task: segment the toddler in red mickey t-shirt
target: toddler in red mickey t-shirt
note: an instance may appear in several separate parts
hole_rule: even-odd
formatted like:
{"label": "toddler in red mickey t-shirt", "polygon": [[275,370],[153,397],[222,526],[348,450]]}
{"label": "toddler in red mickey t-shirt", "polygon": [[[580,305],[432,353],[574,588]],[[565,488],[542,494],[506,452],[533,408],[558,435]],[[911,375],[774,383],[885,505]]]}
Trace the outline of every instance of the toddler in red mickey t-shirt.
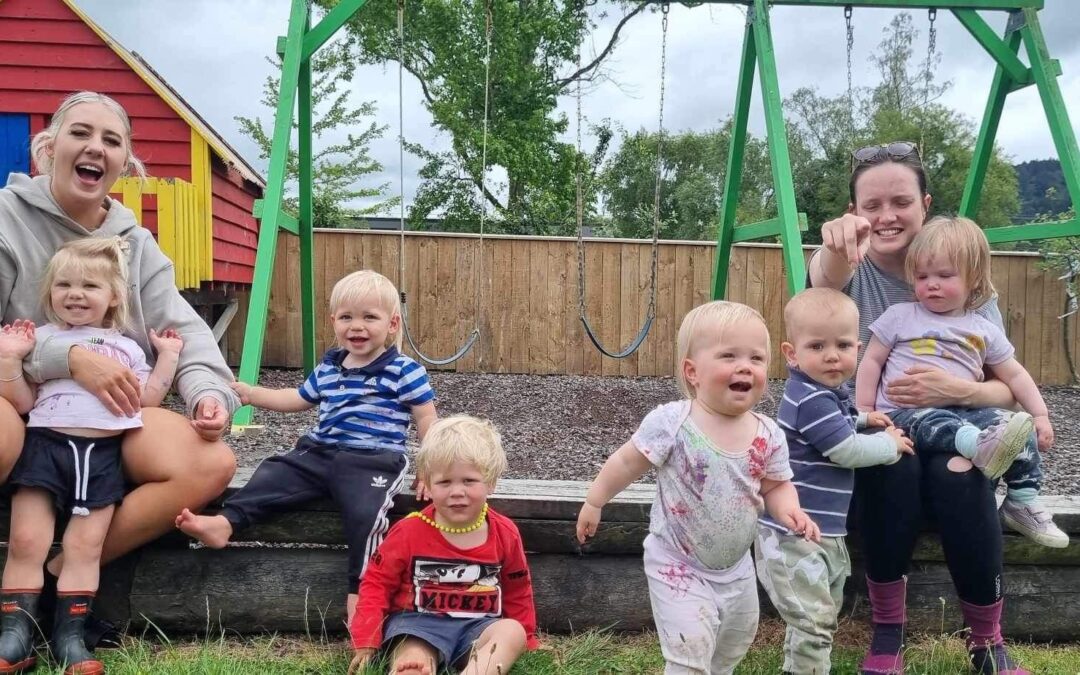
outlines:
{"label": "toddler in red mickey t-shirt", "polygon": [[457,668],[470,675],[506,673],[525,650],[538,647],[531,581],[520,535],[513,522],[490,508],[486,501],[507,464],[498,433],[489,422],[466,416],[455,416],[434,422],[423,441],[417,459],[417,477],[426,485],[433,504],[395,524],[371,560],[360,585],[359,601],[349,629],[355,653],[349,672],[357,672],[382,646],[390,654],[391,672],[415,675],[432,675],[444,668]]}

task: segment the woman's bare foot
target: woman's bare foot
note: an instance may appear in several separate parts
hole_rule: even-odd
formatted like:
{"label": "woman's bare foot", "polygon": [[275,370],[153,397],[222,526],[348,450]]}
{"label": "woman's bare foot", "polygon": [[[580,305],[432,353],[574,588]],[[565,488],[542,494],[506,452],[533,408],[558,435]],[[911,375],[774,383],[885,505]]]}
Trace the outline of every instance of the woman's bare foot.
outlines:
{"label": "woman's bare foot", "polygon": [[395,666],[394,672],[398,675],[434,675],[430,665],[422,660],[400,660]]}
{"label": "woman's bare foot", "polygon": [[207,516],[196,515],[186,508],[175,518],[175,526],[186,534],[196,539],[208,547],[218,549],[226,546],[232,536],[232,525],[223,515]]}

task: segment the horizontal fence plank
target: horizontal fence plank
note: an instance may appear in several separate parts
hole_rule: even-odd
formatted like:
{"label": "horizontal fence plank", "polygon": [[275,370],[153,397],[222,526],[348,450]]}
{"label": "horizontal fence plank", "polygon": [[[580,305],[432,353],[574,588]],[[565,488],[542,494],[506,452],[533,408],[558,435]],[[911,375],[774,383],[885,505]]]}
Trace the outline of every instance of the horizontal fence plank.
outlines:
{"label": "horizontal fence plank", "polygon": [[[584,375],[671,376],[674,365],[672,356],[679,323],[690,309],[710,299],[714,245],[707,242],[660,242],[658,251],[656,320],[640,354],[621,361],[602,356],[589,341],[578,321],[578,252],[574,238],[505,236],[410,232],[405,235],[405,285],[409,297],[410,333],[421,350],[434,357],[453,353],[476,324],[481,327],[481,338],[470,355],[444,368],[467,372],[538,373]],[[994,253],[993,276],[1008,334],[1020,359],[1040,384],[1069,384],[1061,313],[1064,300],[1063,283],[1055,272],[1043,269],[1040,256],[1027,253]],[[591,239],[585,242],[586,316],[607,349],[619,350],[636,335],[651,294],[651,244],[647,240]],[[328,348],[332,338],[325,305],[333,282],[361,266],[379,271],[399,285],[399,233],[359,230],[315,232],[318,351]],[[749,303],[766,317],[774,346],[769,375],[777,379],[787,375],[777,348],[783,336],[782,307],[787,298],[781,247],[769,244],[736,244],[728,273],[728,299]],[[264,366],[301,367],[300,321],[280,321],[265,335]],[[270,307],[300,307],[295,255],[277,255]],[[230,328],[228,359],[238,364],[245,321],[236,320]],[[1080,362],[1080,317],[1072,316],[1070,353]]]}
{"label": "horizontal fence plank", "polygon": [[[159,629],[170,636],[226,631],[246,634],[279,632],[320,634],[344,632],[346,551],[324,548],[276,547],[181,550],[147,549],[132,570],[127,604],[109,599],[109,618],[129,623],[131,632]],[[539,626],[548,632],[563,633],[597,627],[634,631],[652,627],[648,591],[640,555],[609,555],[529,554]],[[1008,639],[1070,641],[1080,638],[1080,567],[1009,565],[1004,578],[1006,601],[1002,629]],[[916,563],[912,565],[907,594],[907,619],[910,630],[952,633],[963,627],[959,606],[947,568],[940,562]],[[862,565],[856,558],[846,590],[842,615],[867,620],[869,612]],[[759,590],[763,611],[772,613],[767,597]]]}

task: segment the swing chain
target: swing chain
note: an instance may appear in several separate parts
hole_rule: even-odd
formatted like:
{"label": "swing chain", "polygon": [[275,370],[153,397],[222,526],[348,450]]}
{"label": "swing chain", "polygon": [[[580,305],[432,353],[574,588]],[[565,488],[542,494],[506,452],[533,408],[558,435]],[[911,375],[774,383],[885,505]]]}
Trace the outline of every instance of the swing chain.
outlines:
{"label": "swing chain", "polygon": [[[475,313],[476,321],[475,328],[479,333],[479,321],[481,306],[480,294],[484,284],[484,238],[488,204],[484,190],[488,165],[488,149],[490,106],[490,72],[492,48],[493,18],[491,0],[485,0],[485,16],[484,103],[482,133],[482,147],[480,185],[478,189],[481,208],[479,227],[478,254],[478,285],[475,297]],[[477,356],[477,365],[482,364],[482,353]]]}
{"label": "swing chain", "polygon": [[664,113],[666,90],[666,72],[667,44],[670,4],[665,2],[662,6],[661,70],[660,76],[657,150],[653,213],[653,230],[651,260],[651,287],[650,300],[646,316],[651,317],[655,315],[657,288],[658,244],[660,224],[660,215],[661,193],[663,162]]}
{"label": "swing chain", "polygon": [[398,114],[399,188],[399,265],[397,286],[404,302],[405,295],[404,286],[405,274],[405,244],[404,240],[405,224],[404,167],[404,106],[400,104],[403,100],[404,52],[404,22],[405,0],[398,0],[396,17],[398,45]]}
{"label": "swing chain", "polygon": [[846,26],[847,89],[848,109],[849,145],[854,144],[854,112],[853,89],[853,80],[852,57],[854,44],[853,9],[851,5],[847,5],[844,9],[844,15]]}
{"label": "swing chain", "polygon": [[924,107],[929,103],[929,93],[933,76],[932,69],[933,59],[936,52],[936,43],[937,31],[935,24],[937,12],[936,8],[930,8],[928,11],[929,22],[928,37],[928,46],[925,77],[926,81],[924,99]]}
{"label": "swing chain", "polygon": [[[399,166],[399,209],[398,288],[401,312],[401,329],[408,344],[418,359],[430,364],[441,366],[456,362],[472,349],[474,344],[480,336],[479,311],[479,296],[483,279],[483,214],[481,218],[481,224],[479,244],[480,270],[480,279],[477,284],[476,313],[473,329],[457,352],[446,358],[433,358],[424,354],[414,340],[410,331],[405,281],[406,261],[405,223],[404,162],[405,143],[404,134],[404,76],[405,42],[404,22],[406,6],[406,0],[397,0],[397,14],[396,18],[398,58],[398,140]],[[484,145],[485,165],[486,170],[487,114],[487,100],[485,91]],[[490,60],[490,4],[488,4],[487,28],[488,52],[488,60]],[[485,69],[485,88],[489,87],[487,71]],[[476,363],[481,363],[479,355]]]}
{"label": "swing chain", "polygon": [[[582,158],[582,93],[581,76],[575,81],[576,109],[576,154],[577,169],[575,173],[576,211],[576,221],[578,260],[578,283],[579,291],[578,295],[579,313],[581,317],[585,317],[585,263],[583,233],[583,197],[582,174],[584,169]],[[577,69],[580,73],[582,60],[579,44],[577,55]]]}
{"label": "swing chain", "polygon": [[[578,270],[578,297],[579,317],[586,335],[597,349],[605,356],[618,359],[628,357],[638,349],[647,337],[655,318],[657,283],[659,227],[659,210],[661,190],[662,164],[663,114],[664,110],[666,70],[666,54],[668,27],[669,3],[664,2],[661,9],[662,16],[661,71],[658,122],[656,180],[653,209],[653,231],[651,257],[650,299],[645,320],[636,336],[627,347],[618,352],[613,352],[605,348],[589,322],[586,313],[585,251],[583,235],[584,199],[582,148],[582,93],[580,77],[576,82],[576,123],[577,169],[575,178]],[[578,70],[581,71],[581,52],[579,47],[577,57]]]}
{"label": "swing chain", "polygon": [[928,33],[928,45],[924,77],[924,91],[923,104],[921,112],[922,122],[920,126],[920,151],[925,159],[928,155],[925,139],[926,117],[930,100],[930,93],[933,77],[932,67],[936,49],[937,30],[935,24],[937,12],[936,8],[929,8],[928,13],[929,24]]}

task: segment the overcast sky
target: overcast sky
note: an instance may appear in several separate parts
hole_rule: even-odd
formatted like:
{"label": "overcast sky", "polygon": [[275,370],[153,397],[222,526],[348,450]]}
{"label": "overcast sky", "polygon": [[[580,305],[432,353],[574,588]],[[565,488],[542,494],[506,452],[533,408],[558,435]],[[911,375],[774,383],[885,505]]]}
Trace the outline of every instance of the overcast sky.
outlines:
{"label": "overcast sky", "polygon": [[[263,82],[272,69],[264,58],[273,52],[276,37],[286,33],[289,1],[278,0],[75,0],[79,6],[125,47],[142,55],[212,126],[258,170],[266,170],[255,146],[240,134],[234,116],[262,116],[269,127],[271,114],[260,102]],[[713,129],[733,111],[744,18],[739,6],[708,4],[691,9],[675,3],[670,12],[665,127],[673,131]],[[774,7],[771,14],[781,91],[784,97],[799,87],[816,86],[824,96],[846,91],[845,29],[842,9]],[[610,118],[628,130],[656,128],[659,90],[660,13],[646,13],[630,20],[606,69],[612,81],[590,92],[583,105],[586,119]],[[939,12],[937,48],[943,57],[936,77],[953,83],[943,102],[977,121],[981,118],[994,71],[994,62],[950,13]],[[1041,20],[1050,54],[1061,61],[1063,75],[1058,79],[1075,130],[1080,122],[1080,17],[1076,0],[1046,0]],[[1015,162],[1056,156],[1035,87],[1009,95],[996,139]],[[372,145],[373,155],[386,167],[383,178],[397,191],[399,166],[397,143],[398,110],[397,66],[361,68],[355,80],[356,100],[376,100],[380,122],[390,125],[385,137]],[[856,86],[873,84],[877,77],[870,59],[894,10],[856,9],[853,74]],[[417,85],[406,77],[404,101],[406,139],[433,147],[448,147],[448,138],[433,131]],[[920,60],[927,49],[927,17],[924,10],[912,13],[921,41],[914,47]],[[406,201],[411,201],[419,162],[406,154],[404,166]],[[599,26],[585,51],[605,45],[615,20],[610,18]],[[760,99],[754,98],[751,117],[751,132],[764,136]],[[1002,12],[982,13],[1000,35],[1006,19]],[[570,97],[559,102],[571,119],[575,102]],[[567,141],[572,141],[574,130],[571,122]]]}

